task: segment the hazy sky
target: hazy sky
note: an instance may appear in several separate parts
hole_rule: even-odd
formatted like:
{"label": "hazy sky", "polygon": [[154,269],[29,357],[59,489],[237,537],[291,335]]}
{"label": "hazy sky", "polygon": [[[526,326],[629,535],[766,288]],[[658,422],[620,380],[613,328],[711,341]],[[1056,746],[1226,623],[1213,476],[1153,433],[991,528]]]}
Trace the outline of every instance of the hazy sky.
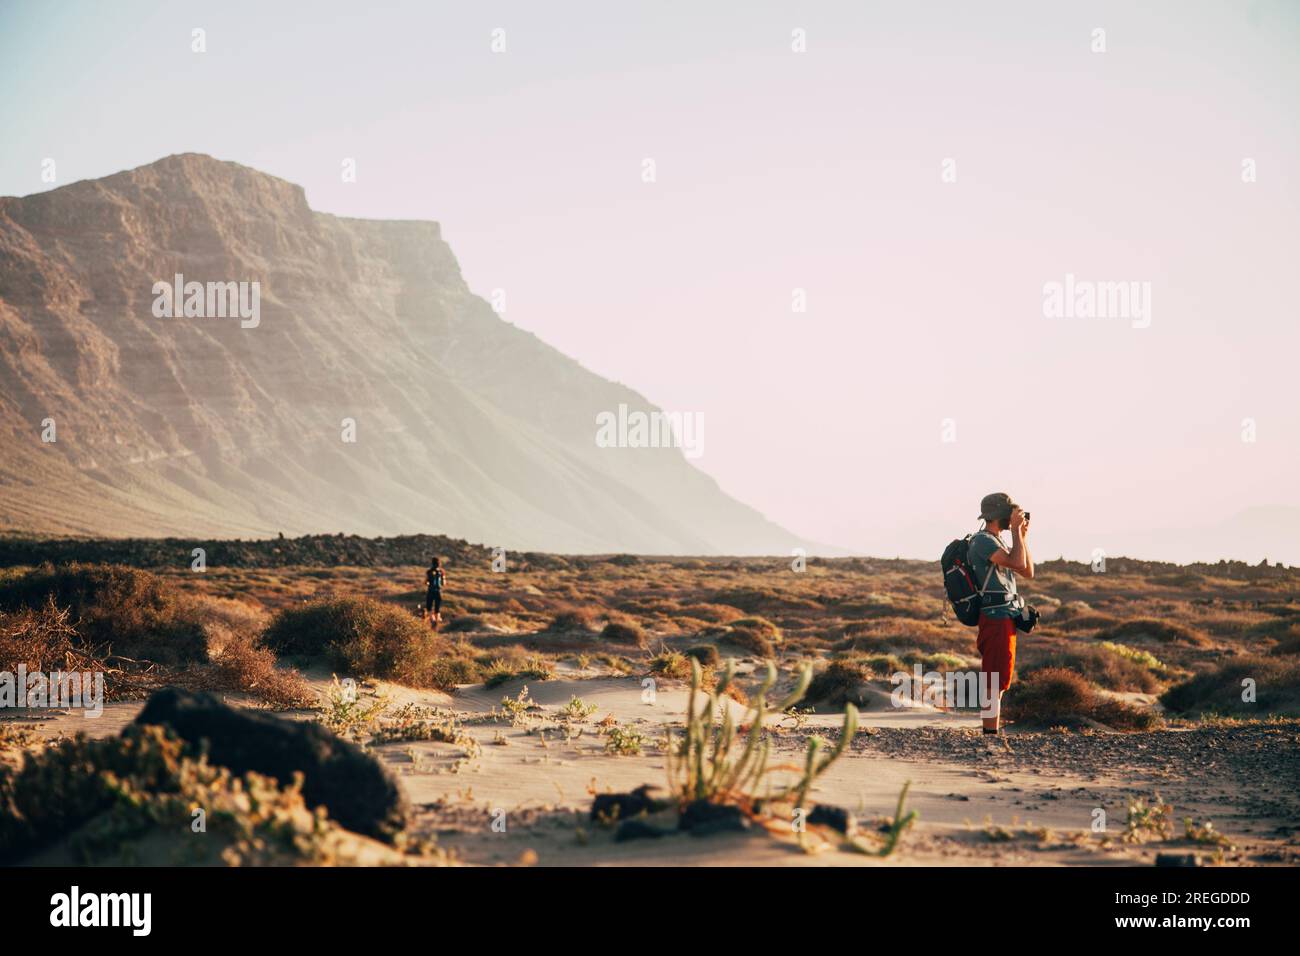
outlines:
{"label": "hazy sky", "polygon": [[[1005,488],[1033,510],[1040,556],[1084,553],[1158,529],[1200,527],[1248,507],[1300,506],[1300,303],[1300,4],[1292,2],[1020,3],[553,3],[331,4],[0,3],[0,195],[40,192],[42,159],[55,159],[59,185],[198,150],[302,183],[313,208],[357,217],[438,219],[474,291],[506,290],[506,318],[667,409],[704,414],[704,468],[727,490],[798,534],[872,553],[936,557],[948,538],[971,527],[982,494]],[[1150,320],[1045,318],[1043,285],[1075,279],[1150,283]],[[191,52],[192,28],[206,30],[206,53]],[[357,182],[340,181],[345,157],[356,159]],[[793,289],[806,290],[807,312],[792,311]],[[806,53],[792,51],[793,30],[806,30]],[[956,182],[943,182],[944,159],[955,160]],[[493,30],[504,30],[505,52],[492,52]],[[954,419],[956,441],[944,442],[943,419]],[[1256,182],[1242,182],[1245,159],[1254,160]],[[1255,442],[1241,440],[1246,418],[1254,419]],[[642,181],[647,157],[658,178]]]}

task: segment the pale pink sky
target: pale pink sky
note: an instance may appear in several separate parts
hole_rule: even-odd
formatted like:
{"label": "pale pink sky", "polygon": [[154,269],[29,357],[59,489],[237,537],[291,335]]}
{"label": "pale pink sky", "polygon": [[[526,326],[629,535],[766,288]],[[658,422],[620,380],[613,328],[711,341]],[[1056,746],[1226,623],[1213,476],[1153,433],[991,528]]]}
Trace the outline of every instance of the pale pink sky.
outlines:
{"label": "pale pink sky", "polygon": [[[304,184],[313,208],[357,217],[438,219],[474,291],[506,290],[506,318],[667,409],[702,413],[707,423],[703,467],[729,492],[806,537],[874,553],[930,557],[970,524],[983,493],[1005,488],[1033,510],[1041,555],[1083,556],[1094,546],[1158,557],[1264,556],[1224,539],[1188,556],[1154,531],[1203,527],[1246,508],[1300,508],[1300,418],[1296,281],[1300,231],[1300,7],[1285,3],[687,4],[499,3],[383,11],[352,3],[314,6],[311,18],[263,4],[179,7],[9,4],[0,15],[0,55],[8,87],[0,96],[0,195],[38,192],[41,158],[58,157],[61,182],[101,175],[183,151],[210,152]],[[1043,318],[1042,286],[1072,273],[1080,279],[1146,281],[1152,285],[1152,325]],[[1268,517],[1260,544],[1274,560],[1300,561],[1300,542],[1273,547]],[[207,54],[189,52],[191,27],[207,29]],[[340,182],[342,158],[356,158],[358,182]],[[808,313],[791,313],[793,288],[807,290]],[[957,443],[939,441],[945,417],[957,419]],[[792,29],[807,30],[807,53],[790,51]],[[939,181],[944,158],[956,159],[957,183]],[[1105,28],[1107,53],[1089,51],[1095,27]],[[659,181],[642,183],[641,161],[655,159]],[[1245,157],[1257,161],[1258,182],[1240,181]],[[506,53],[491,53],[491,30],[505,29]],[[1257,442],[1240,441],[1245,417],[1257,420]]]}

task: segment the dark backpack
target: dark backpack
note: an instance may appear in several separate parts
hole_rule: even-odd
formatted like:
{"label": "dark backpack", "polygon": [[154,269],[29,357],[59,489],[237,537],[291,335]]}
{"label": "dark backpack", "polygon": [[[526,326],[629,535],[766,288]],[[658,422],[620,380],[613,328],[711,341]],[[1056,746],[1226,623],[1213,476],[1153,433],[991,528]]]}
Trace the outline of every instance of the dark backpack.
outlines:
{"label": "dark backpack", "polygon": [[958,620],[969,627],[978,624],[981,607],[981,588],[976,582],[969,563],[968,550],[972,535],[968,535],[963,538],[952,541],[945,549],[941,558],[941,567],[948,599]]}

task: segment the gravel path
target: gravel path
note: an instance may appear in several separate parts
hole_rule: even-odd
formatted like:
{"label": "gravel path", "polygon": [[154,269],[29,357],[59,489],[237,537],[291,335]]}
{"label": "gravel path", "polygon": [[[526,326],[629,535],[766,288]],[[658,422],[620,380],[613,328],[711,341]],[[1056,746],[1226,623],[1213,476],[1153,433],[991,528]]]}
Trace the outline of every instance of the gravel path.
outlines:
{"label": "gravel path", "polygon": [[[1088,732],[1015,732],[996,740],[984,737],[976,731],[941,728],[873,728],[859,731],[851,745],[852,753],[975,767],[993,773],[1063,774],[1073,778],[1121,780],[1133,784],[1144,783],[1167,790],[1209,796],[1248,816],[1281,822],[1278,831],[1300,833],[1300,720],[1281,723],[1207,727],[1124,734]],[[784,734],[775,745],[782,750],[803,748],[803,740],[817,731],[807,730]]]}

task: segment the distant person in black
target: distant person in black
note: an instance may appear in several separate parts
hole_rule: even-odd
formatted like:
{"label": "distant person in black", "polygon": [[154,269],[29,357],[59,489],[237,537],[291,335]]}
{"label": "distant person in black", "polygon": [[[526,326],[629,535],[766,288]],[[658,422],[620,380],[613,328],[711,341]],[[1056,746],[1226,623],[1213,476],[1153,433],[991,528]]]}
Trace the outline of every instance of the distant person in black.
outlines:
{"label": "distant person in black", "polygon": [[442,600],[442,588],[445,582],[445,577],[440,558],[433,557],[429,568],[426,572],[427,591],[425,612],[430,618],[432,627],[436,628],[441,619],[440,612]]}

